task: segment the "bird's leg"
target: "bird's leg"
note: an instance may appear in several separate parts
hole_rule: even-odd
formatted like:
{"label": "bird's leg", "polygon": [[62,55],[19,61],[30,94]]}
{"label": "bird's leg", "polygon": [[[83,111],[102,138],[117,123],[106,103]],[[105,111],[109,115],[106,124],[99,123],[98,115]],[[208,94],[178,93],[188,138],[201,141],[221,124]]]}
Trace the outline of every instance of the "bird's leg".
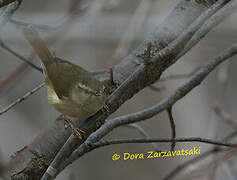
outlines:
{"label": "bird's leg", "polygon": [[82,130],[78,128],[76,128],[72,121],[66,116],[64,115],[62,115],[65,123],[65,127],[67,128],[70,127],[74,136],[81,140],[82,138],[83,140],[83,134],[86,133]]}

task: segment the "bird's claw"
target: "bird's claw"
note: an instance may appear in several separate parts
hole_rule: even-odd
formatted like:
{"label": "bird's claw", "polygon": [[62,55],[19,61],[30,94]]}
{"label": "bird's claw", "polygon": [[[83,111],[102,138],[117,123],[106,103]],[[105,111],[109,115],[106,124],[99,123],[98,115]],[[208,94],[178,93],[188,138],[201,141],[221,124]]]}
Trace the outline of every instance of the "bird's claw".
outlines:
{"label": "bird's claw", "polygon": [[65,123],[65,127],[67,128],[70,127],[74,136],[81,140],[82,138],[83,140],[83,134],[85,134],[85,131],[82,130],[78,128],[76,128],[72,121],[64,115],[63,115]]}

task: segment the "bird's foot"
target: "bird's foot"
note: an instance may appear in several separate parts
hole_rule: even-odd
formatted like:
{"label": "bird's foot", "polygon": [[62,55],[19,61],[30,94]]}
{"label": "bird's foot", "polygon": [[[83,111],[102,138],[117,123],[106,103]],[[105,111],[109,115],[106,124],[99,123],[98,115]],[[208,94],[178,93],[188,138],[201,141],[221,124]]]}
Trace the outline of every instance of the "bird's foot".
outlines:
{"label": "bird's foot", "polygon": [[75,126],[71,120],[67,117],[64,115],[63,114],[65,125],[66,130],[69,126],[70,127],[74,136],[81,140],[82,138],[83,140],[83,134],[84,134],[86,133],[82,130],[76,127]]}

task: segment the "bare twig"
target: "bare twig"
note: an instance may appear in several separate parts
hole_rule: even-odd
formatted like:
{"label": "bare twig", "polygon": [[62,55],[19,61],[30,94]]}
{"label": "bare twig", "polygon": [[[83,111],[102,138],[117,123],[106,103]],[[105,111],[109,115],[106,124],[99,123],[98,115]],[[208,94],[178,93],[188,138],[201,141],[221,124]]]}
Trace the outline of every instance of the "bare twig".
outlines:
{"label": "bare twig", "polygon": [[[9,5],[9,4],[14,2],[18,0],[1,0],[0,3],[0,8],[2,8],[4,6]],[[20,0],[19,2],[21,2]]]}
{"label": "bare twig", "polygon": [[220,106],[221,105],[216,104],[214,106],[213,104],[213,109],[216,114],[222,118],[222,120],[225,120],[223,121],[231,126],[229,127],[231,127],[235,130],[237,130],[237,122],[236,122],[233,120],[231,118],[230,114],[229,114],[223,110]]}
{"label": "bare twig", "polygon": [[[18,1],[15,1],[13,2],[7,6],[7,7],[1,15],[0,18],[0,31],[2,31],[2,30],[8,22],[9,21],[11,17],[18,8],[19,8],[20,4]],[[1,0],[0,3],[1,5]]]}
{"label": "bare twig", "polygon": [[36,24],[32,22],[28,22],[21,20],[11,18],[9,21],[17,26],[27,26],[32,25],[37,28],[43,30],[58,30],[60,28],[64,27],[73,21],[74,18],[82,14],[86,11],[87,7],[83,6],[82,8],[79,8],[79,10],[75,9],[75,5],[76,7],[78,3],[80,3],[81,0],[76,0],[78,1],[73,1],[69,4],[72,6],[70,6],[68,11],[68,15],[63,18],[56,23],[40,24]]}
{"label": "bare twig", "polygon": [[19,98],[8,106],[1,111],[0,110],[0,115],[1,115],[7,112],[8,111],[16,105],[27,99],[27,98],[36,92],[42,87],[43,87],[45,83],[43,83],[41,84],[32,90],[26,93],[23,97]]}
{"label": "bare twig", "polygon": [[154,106],[144,110],[140,112],[134,113],[116,118],[112,120],[108,121],[99,128],[96,132],[92,133],[82,145],[76,150],[72,153],[72,154],[64,163],[60,164],[60,170],[61,170],[76,159],[77,159],[83,155],[87,152],[88,152],[88,144],[91,144],[96,142],[113,130],[115,128],[119,126],[136,122],[144,120],[150,118],[163,111],[173,106],[176,102],[182,98],[203,81],[211,71],[215,69],[219,64],[223,62],[237,53],[237,43],[230,48],[226,50],[219,55],[212,61],[208,64],[200,69],[200,71],[190,80],[182,86],[180,87],[173,93],[158,104]]}
{"label": "bare twig", "polygon": [[[236,45],[231,48],[223,53],[223,54],[219,56],[210,64],[199,72],[192,81],[190,81],[182,87],[177,90],[174,95],[173,95],[166,101],[164,100],[160,105],[157,112],[154,107],[149,109],[152,111],[148,113],[146,112],[140,112],[138,116],[134,116],[130,119],[126,119],[121,125],[135,122],[139,120],[143,120],[149,118],[173,105],[174,103],[184,96],[195,87],[200,84],[205,77],[220,63],[225,59],[230,57],[236,53]],[[156,62],[158,67],[160,66],[159,63],[165,63],[162,61],[166,61],[166,57],[172,58],[179,54],[179,50],[185,45],[183,43],[187,41],[187,39],[192,37],[192,35],[196,30],[202,23],[200,23],[198,18],[198,23],[194,22],[194,24],[183,34],[179,37],[167,47],[160,51],[159,54],[151,59],[151,63]],[[137,68],[120,86],[120,87],[116,89],[113,93],[106,101],[107,106],[109,107],[115,102],[119,102],[126,91],[129,90],[140,77],[143,76],[147,68],[145,64],[140,64]],[[102,137],[109,132],[118,125],[121,121],[117,121],[113,126],[109,126],[105,134],[103,133],[99,135],[94,133],[91,135],[92,139],[88,138],[85,142],[90,142],[90,140],[96,141]],[[71,162],[81,156],[81,151],[76,152],[72,154],[67,163]],[[211,9],[211,13],[206,14],[205,18],[212,15],[216,10]],[[169,67],[169,63],[164,66],[163,64],[163,68]],[[95,132],[101,133],[100,129]],[[62,168],[66,163],[62,164],[64,165],[60,164]],[[130,117],[135,114],[131,114],[131,116],[127,116]],[[98,112],[97,115],[102,112]],[[48,167],[52,169],[52,166]],[[114,110],[112,109],[110,113]],[[48,177],[44,179],[49,179]],[[126,95],[129,96],[129,93]],[[90,122],[89,120],[86,122]],[[86,149],[88,148],[83,147]],[[139,89],[139,87],[136,88]]]}
{"label": "bare twig", "polygon": [[56,30],[60,28],[64,27],[70,23],[71,23],[74,18],[75,17],[80,13],[78,12],[74,12],[72,13],[68,16],[67,16],[62,19],[58,21],[58,23],[42,24],[36,24],[32,22],[28,22],[21,20],[11,18],[9,21],[10,22],[17,26],[29,26],[31,25],[41,30]]}
{"label": "bare twig", "polygon": [[[205,152],[200,155],[198,159],[196,158],[194,158],[178,166],[173,170],[166,176],[162,179],[165,180],[170,180],[175,178],[173,177],[177,177],[178,174],[182,172],[182,171],[188,167],[193,164],[195,164],[209,157],[210,156],[221,152],[226,150],[219,148],[221,147],[216,147],[212,148],[212,149]],[[235,137],[236,137],[237,133],[236,131],[232,133],[227,136],[223,139],[224,141],[228,141]]]}
{"label": "bare twig", "polygon": [[216,2],[216,4],[220,6],[221,4],[229,2],[227,5],[222,8],[215,14],[208,19],[201,27],[193,36],[190,41],[186,44],[185,48],[179,54],[174,61],[175,63],[177,59],[178,59],[184,55],[195,45],[209,32],[212,28],[220,23],[226,18],[237,10],[237,1],[233,0],[232,1],[228,0],[221,0]]}
{"label": "bare twig", "polygon": [[232,147],[236,148],[237,144],[237,143],[231,143],[223,141],[219,141],[217,140],[204,138],[196,137],[189,137],[187,138],[176,138],[172,139],[168,138],[148,138],[144,139],[144,138],[124,139],[108,140],[101,140],[98,142],[91,144],[89,144],[90,147],[94,149],[97,148],[110,145],[116,144],[135,143],[144,143],[157,142],[161,143],[178,142],[199,142],[203,143],[216,145],[223,146]]}
{"label": "bare twig", "polygon": [[134,35],[136,30],[141,28],[145,21],[149,13],[152,6],[152,2],[149,0],[142,0],[136,9],[136,10],[130,21],[129,25],[126,31],[125,30],[118,44],[117,48],[116,48],[112,58],[115,62],[119,60],[119,59],[127,54],[131,45],[133,40],[134,40]]}
{"label": "bare twig", "polygon": [[[167,111],[169,118],[171,129],[171,133],[172,131],[171,136],[173,139],[176,138],[176,129],[175,122],[173,118],[172,111],[172,106],[168,108],[167,107]],[[175,145],[175,142],[172,142],[171,147],[171,151],[174,151],[175,147],[176,143]]]}
{"label": "bare twig", "polygon": [[[127,127],[135,129],[143,136],[146,138],[150,138],[149,134],[140,126],[134,123],[133,124],[129,124],[124,126],[125,127]],[[153,148],[155,149],[153,150],[159,151],[158,148],[158,147],[156,143],[151,143]]]}
{"label": "bare twig", "polygon": [[[98,128],[97,122],[99,123],[103,123],[105,118],[107,118],[109,114],[113,112],[123,103],[130,98],[139,91],[145,87],[155,82],[159,78],[161,73],[171,65],[171,59],[173,59],[173,56],[169,56],[171,53],[167,53],[171,49],[165,49],[160,52],[161,56],[166,58],[157,57],[152,60],[159,62],[157,66],[155,65],[153,69],[148,67],[148,70],[152,70],[148,73],[143,69],[144,67],[143,65],[139,67],[136,72],[132,74],[127,82],[134,80],[127,87],[123,85],[114,95],[117,96],[117,99],[113,97],[110,102],[112,109],[110,113],[103,113],[100,111],[94,116],[88,119],[85,124],[82,125],[87,129],[87,133],[86,138],[96,127]],[[183,17],[184,14],[190,14],[192,18],[188,18],[180,23],[177,30],[173,31],[172,28],[178,26],[167,25],[169,26],[163,26],[168,24],[162,22],[162,28],[158,28],[162,31],[156,31],[154,34],[158,36],[152,36],[153,38],[158,44],[154,45],[159,48],[173,41],[177,43],[181,43],[185,44],[191,38],[193,34],[198,28],[192,29],[191,33],[189,33],[183,41],[173,40],[195,19],[203,12],[199,6],[195,7],[189,5],[192,3],[186,3],[187,6],[191,7],[187,13],[184,8],[181,12],[179,7],[179,13],[175,13],[168,17],[167,20],[173,19],[179,19],[175,17]],[[138,49],[131,53],[129,57],[125,58],[123,62],[129,65],[129,68],[125,68],[126,66],[122,62],[117,65],[115,71],[117,73],[115,77],[117,82],[122,83],[130,74],[135,68],[132,64],[134,62],[130,59],[137,59],[135,56],[136,53],[140,53],[144,50],[145,42]],[[55,155],[51,155],[59,151],[58,147],[49,147],[48,150],[53,150],[54,153],[47,153],[42,152],[43,155],[44,153],[51,161],[54,156]],[[177,53],[182,49],[183,45],[174,47],[178,47],[177,51],[173,55]],[[60,162],[61,166],[57,173],[60,172],[65,165]],[[83,153],[84,152],[82,146],[78,149]],[[55,133],[47,133],[46,136],[51,135]],[[83,140],[76,143],[78,144],[82,144]],[[120,71],[121,67],[126,69]],[[168,34],[162,32],[167,31],[168,29]],[[38,171],[33,173],[38,175]],[[133,76],[137,76],[136,78],[132,79]],[[88,129],[89,125],[93,128]],[[185,4],[183,0],[181,4]],[[120,94],[117,92],[121,90]],[[182,92],[179,92],[181,95],[182,97]],[[206,18],[204,21],[209,18],[205,17]],[[152,41],[149,38],[148,41]],[[63,131],[61,135],[64,135]],[[67,137],[66,133],[64,137]],[[177,12],[176,10],[172,12]],[[178,24],[174,22],[173,24]],[[187,92],[185,90],[184,94]],[[57,141],[64,142],[59,140]],[[25,172],[20,173],[24,174]]]}
{"label": "bare twig", "polygon": [[30,66],[38,71],[42,72],[41,73],[43,72],[42,68],[39,67],[34,64],[29,60],[25,58],[21,55],[15,51],[7,45],[1,40],[0,41],[0,46],[8,52],[24,62]]}
{"label": "bare twig", "polygon": [[6,78],[0,81],[0,92],[2,92],[7,85],[18,77],[20,73],[21,74],[23,71],[24,73],[24,70],[29,66],[25,63],[22,64],[16,68],[8,75],[7,76]]}
{"label": "bare twig", "polygon": [[[164,69],[168,67],[170,63],[164,63],[164,61],[167,61],[166,58],[170,58],[175,57],[184,46],[186,43],[192,36],[196,31],[206,20],[209,17],[217,11],[224,5],[227,0],[223,0],[220,4],[219,1],[214,7],[207,10],[207,12],[202,15],[183,33],[174,41],[167,47],[161,50],[156,56],[152,57],[150,61],[153,63],[155,62],[158,64],[152,65],[153,68],[163,66]],[[121,97],[125,97],[130,96],[129,90],[135,86],[137,86],[136,89],[139,90],[139,88],[140,82],[138,85],[138,79],[143,77],[146,76],[146,68],[145,64],[140,64],[137,68],[112,94],[106,101],[106,105],[110,108],[111,112],[108,113],[112,113],[116,108],[117,107],[109,107],[114,104],[112,103],[118,104],[114,102],[121,102],[123,101]],[[60,156],[56,156],[54,160],[50,166],[49,166],[48,170],[54,168],[56,172],[53,176],[57,174],[57,167],[61,162],[61,160],[67,157],[67,153],[64,152],[69,152],[71,151],[66,151],[62,150],[64,151],[59,152]],[[47,170],[42,179],[43,180],[51,179],[51,175],[50,175]],[[101,113],[100,111],[94,116],[99,116],[97,115]],[[92,120],[87,120],[88,124]],[[65,142],[69,144],[70,144],[70,141]],[[60,154],[61,152],[65,154],[64,155]],[[109,116],[105,114],[104,114],[104,116]],[[163,64],[164,65],[160,65],[159,63]],[[65,147],[64,145],[63,150]],[[60,157],[61,159],[57,158]],[[93,116],[92,119],[94,119]]]}
{"label": "bare twig", "polygon": [[133,123],[144,120],[150,118],[163,111],[173,106],[176,102],[182,98],[202,82],[211,71],[215,69],[219,64],[223,62],[237,53],[237,43],[230,48],[226,50],[216,57],[208,64],[200,69],[198,73],[190,80],[182,86],[180,87],[173,93],[158,104],[142,111],[119,117],[112,120],[108,121],[103,125],[87,139],[87,141],[91,141],[92,139],[96,141],[103,137],[104,136],[114,128],[123,125]]}
{"label": "bare twig", "polygon": [[[213,27],[218,24],[224,19],[234,12],[236,12],[235,11],[237,7],[236,2],[234,2],[226,7],[224,5],[230,1],[231,0],[222,0],[218,1],[211,7],[205,12],[201,15],[199,17],[195,22],[191,24],[187,30],[183,31],[183,33],[173,42],[169,45],[170,47],[163,48],[159,53],[160,56],[170,54],[171,57],[176,56],[171,63],[175,63],[178,59],[184,55],[195,45],[204,37],[204,35],[208,33],[212,28]],[[184,42],[191,36],[193,36],[189,42],[185,45],[183,50],[176,55],[172,55],[171,51],[169,49],[171,46],[172,50],[174,48],[180,49],[178,48],[183,48],[183,42]],[[156,57],[152,59],[156,59],[158,57]]]}
{"label": "bare twig", "polygon": [[194,158],[190,160],[185,163],[178,166],[171,172],[165,177],[164,176],[163,180],[170,180],[174,178],[176,176],[186,168],[190,165],[196,163],[200,162],[200,161],[205,159],[210,156],[220,152],[222,151],[224,151],[219,148],[214,148],[201,154],[198,159],[196,158]]}
{"label": "bare twig", "polygon": [[[158,81],[158,82],[162,82],[170,80],[182,79],[189,78],[195,74],[196,73],[197,73],[200,68],[201,67],[197,67],[195,68],[190,72],[186,74],[173,74],[162,78],[162,76]],[[148,87],[152,90],[159,92],[165,89],[165,87],[164,86],[160,87],[156,87],[153,83],[153,85],[151,85]]]}
{"label": "bare twig", "polygon": [[235,152],[236,154],[236,149],[229,149],[229,150],[223,153],[223,155],[217,156],[215,156],[210,164],[212,164],[212,168],[210,168],[208,172],[209,172],[209,178],[212,179],[216,179],[216,173],[219,166],[224,162],[230,159],[234,154]]}
{"label": "bare twig", "polygon": [[158,82],[162,82],[170,80],[174,80],[181,79],[189,78],[198,72],[198,69],[199,71],[201,67],[198,67],[194,68],[191,72],[184,74],[173,74],[162,78],[162,76]]}

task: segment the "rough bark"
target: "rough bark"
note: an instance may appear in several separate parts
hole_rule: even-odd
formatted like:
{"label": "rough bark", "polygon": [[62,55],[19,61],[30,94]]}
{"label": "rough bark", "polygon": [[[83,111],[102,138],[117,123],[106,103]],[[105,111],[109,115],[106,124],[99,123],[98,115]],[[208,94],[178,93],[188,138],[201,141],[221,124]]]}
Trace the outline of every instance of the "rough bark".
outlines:
{"label": "rough bark", "polygon": [[[7,179],[32,179],[37,180],[41,177],[51,161],[70,135],[70,130],[65,130],[64,123],[59,117],[51,126],[40,133],[32,142],[32,143],[16,153],[12,158],[8,166],[8,171],[4,174]],[[208,8],[203,5],[184,0],[181,0],[178,4],[165,19],[141,45],[132,52],[114,67],[114,80],[120,85],[137,67],[137,62],[142,60],[136,55],[145,53],[148,44],[152,43],[153,49],[160,50],[175,39],[182,32],[202,13]],[[172,65],[171,58],[164,60],[167,62],[159,64],[159,67],[154,67],[150,66],[149,69],[140,76],[136,80],[129,90],[117,104],[113,104],[112,111],[116,111],[125,101],[129,99],[142,89],[158,80],[160,76],[168,67]],[[84,123],[80,126],[86,131],[85,137],[86,137],[96,130],[103,122],[107,116],[104,116],[95,121]],[[113,87],[108,84],[112,91]],[[76,121],[77,125],[80,124]],[[82,141],[77,143],[82,143]]]}

